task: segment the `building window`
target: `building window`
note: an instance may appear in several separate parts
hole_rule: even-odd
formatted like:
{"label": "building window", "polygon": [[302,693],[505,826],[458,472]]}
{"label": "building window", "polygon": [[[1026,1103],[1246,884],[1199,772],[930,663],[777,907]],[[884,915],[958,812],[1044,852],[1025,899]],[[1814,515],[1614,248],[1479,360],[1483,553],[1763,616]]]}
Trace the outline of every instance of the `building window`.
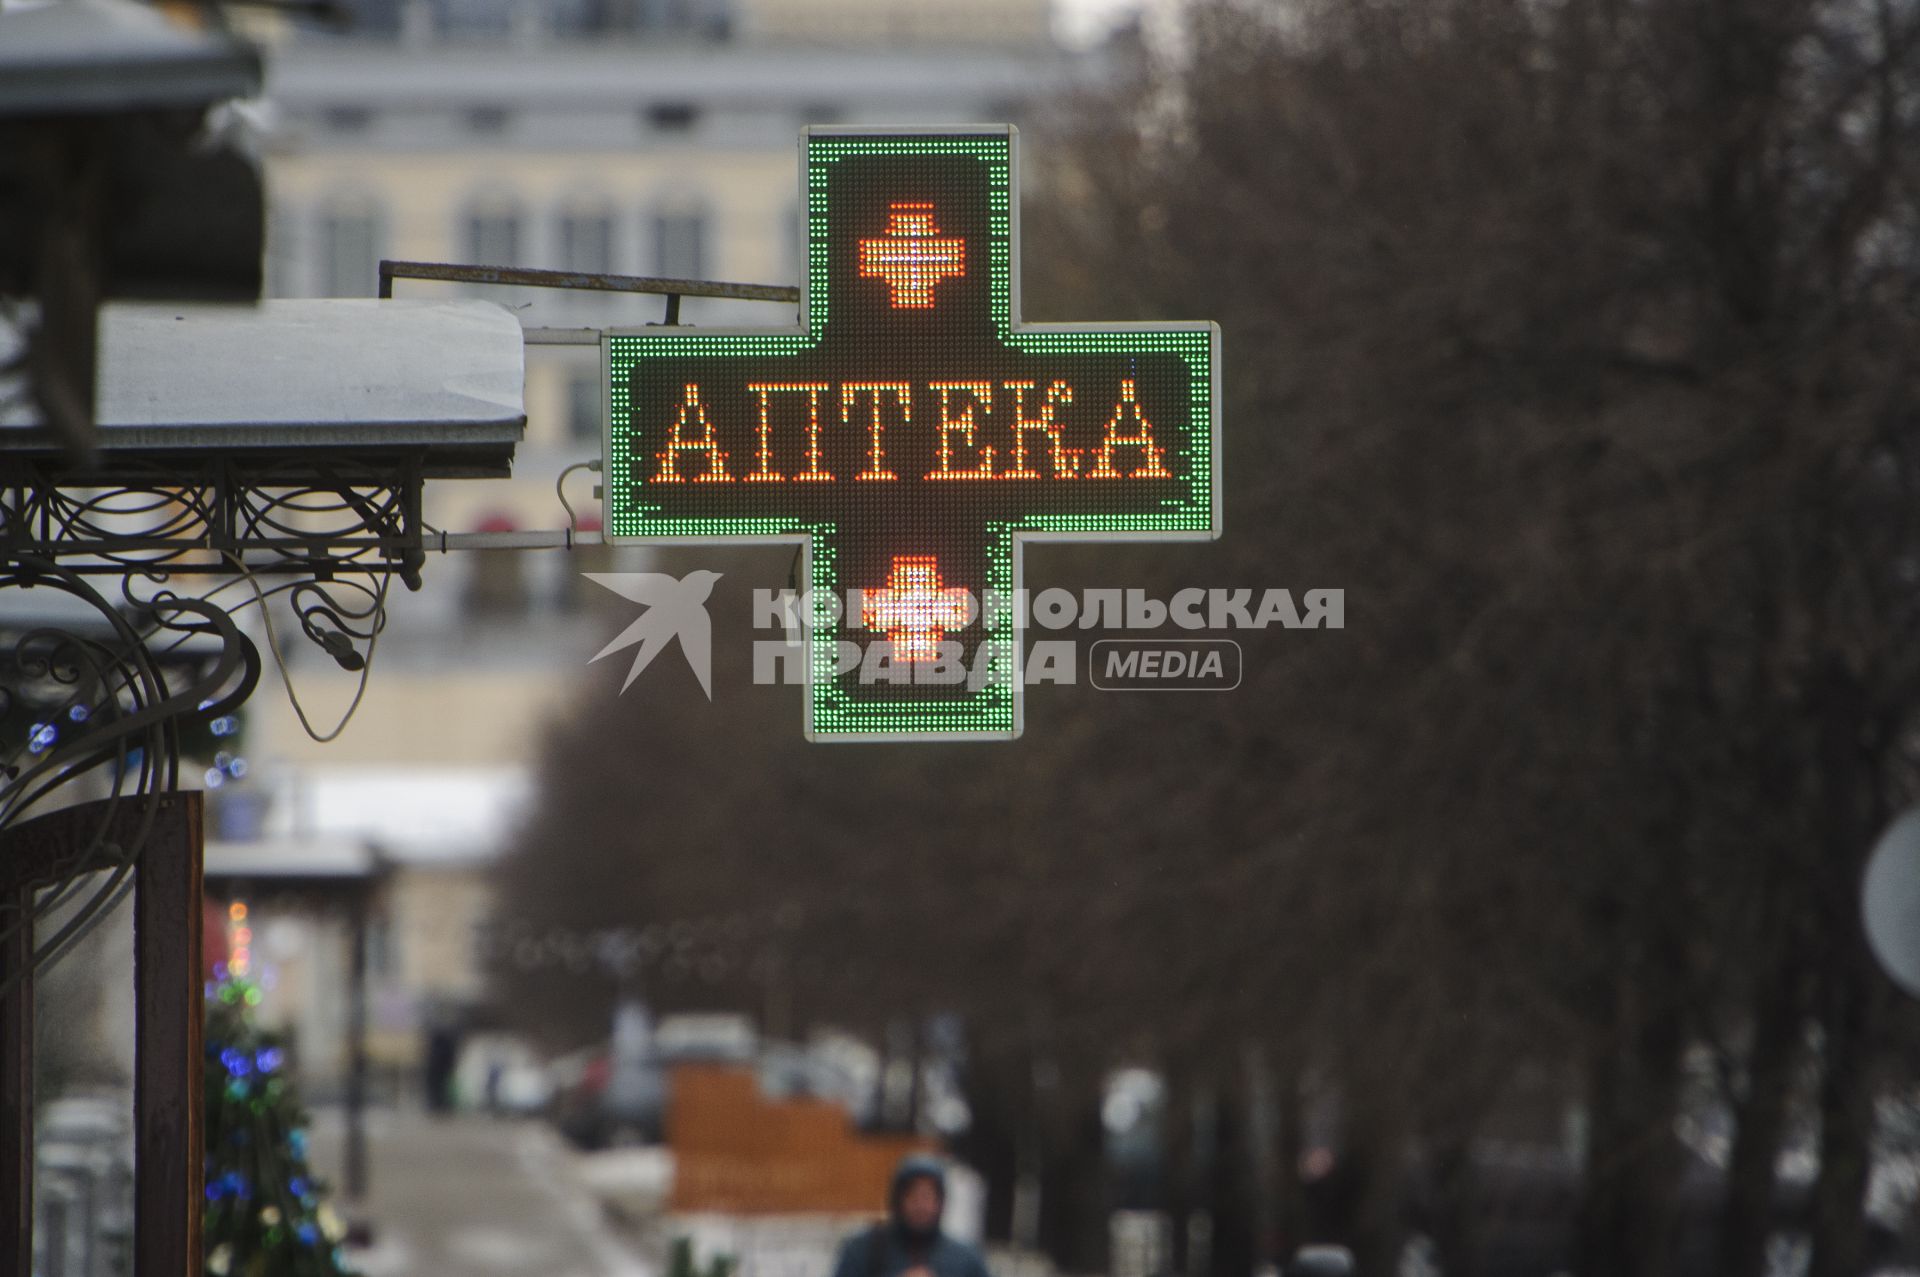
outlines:
{"label": "building window", "polygon": [[350,0],[345,6],[351,29],[357,37],[391,38],[399,35],[401,28],[401,12],[405,0]]}
{"label": "building window", "polygon": [[471,264],[504,267],[518,265],[521,252],[521,217],[516,203],[505,196],[491,196],[476,202],[466,213],[464,242],[467,262]]}
{"label": "building window", "polygon": [[614,270],[614,219],[611,213],[598,209],[588,210],[577,209],[564,212],[559,217],[557,229],[559,266],[564,270],[595,274],[610,273]]}
{"label": "building window", "polygon": [[568,38],[577,38],[604,33],[610,29],[608,6],[600,0],[555,0],[546,13],[553,34]]}
{"label": "building window", "polygon": [[322,113],[323,120],[330,130],[339,133],[362,133],[371,127],[373,117],[372,111],[366,107],[353,105],[340,105],[326,108]]}
{"label": "building window", "polygon": [[477,105],[467,109],[465,116],[466,125],[470,132],[486,135],[500,134],[505,131],[510,121],[510,113],[505,107],[490,105]]}
{"label": "building window", "polygon": [[790,204],[782,215],[779,232],[782,248],[781,258],[788,279],[797,282],[803,274],[805,249],[804,230],[799,206]]}
{"label": "building window", "polygon": [[630,10],[621,24],[637,31],[682,34],[717,40],[726,39],[731,29],[731,0],[626,0]]}
{"label": "building window", "polygon": [[274,202],[270,206],[266,227],[266,241],[264,247],[264,276],[263,285],[266,296],[274,298],[299,296],[298,223],[292,210],[282,203]]}
{"label": "building window", "polygon": [[432,7],[436,29],[451,37],[494,37],[508,35],[512,28],[512,0],[433,0]]}
{"label": "building window", "polygon": [[380,215],[372,200],[361,197],[340,197],[322,207],[317,223],[320,258],[318,294],[328,297],[365,297],[374,295],[380,251]]}
{"label": "building window", "polygon": [[368,918],[365,935],[367,972],[370,978],[380,982],[395,981],[400,975],[399,936],[390,919],[381,914]]}
{"label": "building window", "polygon": [[653,216],[654,272],[657,276],[678,279],[702,279],[705,266],[705,214],[695,210],[662,210]]}
{"label": "building window", "polygon": [[682,102],[663,102],[653,104],[647,108],[645,113],[648,124],[658,132],[682,132],[691,130],[698,120],[699,110],[694,104]]}
{"label": "building window", "polygon": [[601,373],[597,370],[576,370],[570,375],[567,383],[566,406],[568,435],[578,441],[597,441],[602,437],[603,419]]}
{"label": "building window", "polygon": [[[523,612],[526,606],[525,555],[511,551],[484,551],[469,555],[471,564],[466,585],[465,605],[470,613],[489,616],[515,615]],[[503,514],[496,514],[481,520],[474,530],[485,533],[515,532],[517,525],[512,518]]]}

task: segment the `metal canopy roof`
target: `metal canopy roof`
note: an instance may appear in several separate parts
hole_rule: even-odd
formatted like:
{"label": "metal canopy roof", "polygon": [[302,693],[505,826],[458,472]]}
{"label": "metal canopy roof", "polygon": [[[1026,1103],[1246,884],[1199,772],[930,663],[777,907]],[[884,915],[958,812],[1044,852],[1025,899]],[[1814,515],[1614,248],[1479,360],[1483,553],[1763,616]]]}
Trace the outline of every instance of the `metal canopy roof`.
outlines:
{"label": "metal canopy roof", "polygon": [[155,8],[125,0],[66,0],[62,3],[32,3],[0,8],[0,116],[72,115],[206,104],[256,91],[262,78],[259,54],[225,31],[198,31],[175,24]]}
{"label": "metal canopy roof", "polygon": [[[369,460],[385,451],[420,454],[423,477],[502,477],[525,427],[523,330],[510,312],[489,301],[270,300],[257,306],[207,307],[119,304],[102,308],[97,417],[102,460],[135,453],[160,462],[182,453]],[[0,416],[0,456],[55,456],[59,445],[42,431],[29,428],[24,406]]]}
{"label": "metal canopy roof", "polygon": [[204,875],[210,879],[286,880],[291,879],[314,880],[366,879],[379,876],[386,866],[373,848],[364,842],[338,838],[292,838],[253,842],[208,842],[204,851]]}

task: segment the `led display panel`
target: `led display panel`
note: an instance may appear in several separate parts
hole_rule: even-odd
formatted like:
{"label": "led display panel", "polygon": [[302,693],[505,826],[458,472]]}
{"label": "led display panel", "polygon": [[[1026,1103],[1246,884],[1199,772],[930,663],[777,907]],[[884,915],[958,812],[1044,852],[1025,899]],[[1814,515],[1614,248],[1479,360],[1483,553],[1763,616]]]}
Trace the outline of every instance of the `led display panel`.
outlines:
{"label": "led display panel", "polygon": [[1022,325],[1018,309],[1017,135],[1011,127],[974,126],[933,132],[810,127],[800,137],[805,275],[800,327],[757,331],[657,327],[610,331],[605,338],[608,417],[604,474],[608,538],[627,542],[786,541],[802,545],[809,620],[805,722],[811,739],[1011,738],[1022,729],[1019,610],[1022,544],[1033,540],[1210,539],[1221,531],[1217,326],[1207,323]]}

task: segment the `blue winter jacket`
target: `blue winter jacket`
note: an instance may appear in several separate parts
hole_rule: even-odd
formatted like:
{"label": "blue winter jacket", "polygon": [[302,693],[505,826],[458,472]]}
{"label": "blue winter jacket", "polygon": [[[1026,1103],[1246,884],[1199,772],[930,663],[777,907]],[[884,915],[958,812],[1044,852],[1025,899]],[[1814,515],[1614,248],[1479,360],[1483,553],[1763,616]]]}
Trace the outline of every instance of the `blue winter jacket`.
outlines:
{"label": "blue winter jacket", "polygon": [[894,1174],[889,1203],[889,1221],[850,1236],[841,1247],[832,1277],[897,1277],[915,1267],[928,1267],[936,1277],[990,1277],[983,1259],[975,1248],[939,1232],[928,1244],[915,1245],[899,1225],[898,1203],[909,1182],[920,1177],[934,1179],[944,1200],[946,1192],[945,1170],[937,1160],[921,1156],[905,1158]]}

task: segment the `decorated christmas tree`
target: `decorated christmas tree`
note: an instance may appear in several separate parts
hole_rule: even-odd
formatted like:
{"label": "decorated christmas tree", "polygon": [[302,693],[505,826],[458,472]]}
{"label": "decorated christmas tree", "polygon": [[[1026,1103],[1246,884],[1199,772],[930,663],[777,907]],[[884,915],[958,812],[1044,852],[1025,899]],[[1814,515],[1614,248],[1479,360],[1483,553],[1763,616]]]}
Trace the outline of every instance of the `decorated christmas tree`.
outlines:
{"label": "decorated christmas tree", "polygon": [[325,1188],[309,1169],[305,1124],[292,1081],[284,1072],[285,1053],[277,1038],[260,1030],[251,1011],[262,995],[245,977],[228,974],[215,985],[208,999],[205,1028],[206,1198],[204,1252],[209,1277],[340,1277],[348,1272],[339,1244],[345,1229],[324,1200]]}

